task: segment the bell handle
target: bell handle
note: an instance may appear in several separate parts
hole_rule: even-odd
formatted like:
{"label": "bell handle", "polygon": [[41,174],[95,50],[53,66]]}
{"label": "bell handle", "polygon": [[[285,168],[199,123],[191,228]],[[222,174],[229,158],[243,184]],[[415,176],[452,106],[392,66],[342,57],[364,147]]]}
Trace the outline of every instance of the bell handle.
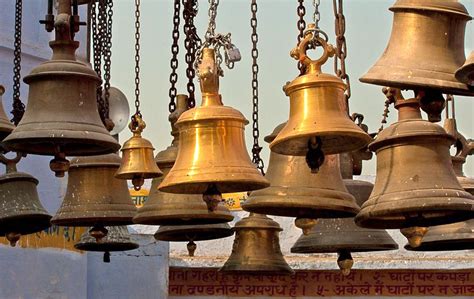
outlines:
{"label": "bell handle", "polygon": [[16,166],[19,161],[20,161],[22,157],[26,157],[26,154],[24,154],[20,152],[16,152],[16,154],[15,158],[10,159],[6,157],[3,153],[0,153],[0,162],[6,166],[6,173],[10,173],[18,171],[17,170]]}

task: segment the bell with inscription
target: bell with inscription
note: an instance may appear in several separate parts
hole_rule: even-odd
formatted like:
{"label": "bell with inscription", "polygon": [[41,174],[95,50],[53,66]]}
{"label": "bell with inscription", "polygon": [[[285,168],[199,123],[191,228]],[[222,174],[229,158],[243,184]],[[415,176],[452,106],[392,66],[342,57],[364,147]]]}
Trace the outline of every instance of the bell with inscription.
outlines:
{"label": "bell with inscription", "polygon": [[[302,218],[330,218],[353,217],[360,210],[353,196],[349,193],[344,185],[340,172],[338,155],[328,155],[318,173],[313,174],[307,166],[304,156],[289,156],[271,152],[266,178],[272,183],[270,187],[252,192],[247,200],[242,204],[242,208],[247,211],[272,215]],[[266,142],[272,142],[286,123],[282,123],[271,134],[265,137]]]}
{"label": "bell with inscription", "polygon": [[[324,53],[319,60],[311,60],[306,53],[308,47],[314,39],[313,34],[314,24],[309,24],[309,31],[297,47],[291,52],[291,56],[299,61],[305,66],[306,72],[283,87],[290,100],[290,113],[288,121],[270,145],[271,151],[284,155],[299,156],[306,156],[308,160],[314,160],[311,156],[320,156],[356,150],[363,147],[371,141],[371,137],[355,124],[348,115],[348,109],[344,94],[347,87],[340,78],[330,74],[323,73],[321,67],[327,60],[335,54],[334,48],[323,39],[317,36],[317,41],[322,45]],[[315,173],[322,162],[311,162],[307,163]]]}
{"label": "bell with inscription", "polygon": [[4,86],[0,85],[0,141],[1,141],[7,136],[8,136],[15,127],[9,120],[4,110],[2,97],[5,91],[5,90]]}
{"label": "bell with inscription", "polygon": [[451,94],[474,95],[474,89],[470,89],[466,84],[458,81],[455,77],[456,70],[462,66],[465,61],[465,48],[464,44],[466,23],[471,19],[466,9],[460,2],[451,0],[398,0],[390,9],[394,14],[392,30],[390,40],[382,56],[370,70],[360,80],[367,83],[403,89],[426,90],[432,89]]}
{"label": "bell with inscription", "polygon": [[188,242],[187,247],[189,256],[193,257],[197,246],[195,242],[225,238],[235,234],[228,223],[216,223],[214,224],[181,225],[172,225],[168,226],[164,225],[160,226],[154,236],[156,240],[174,242]]}
{"label": "bell with inscription", "polygon": [[199,66],[199,74],[202,96],[202,106],[185,111],[176,123],[180,135],[178,152],[175,164],[159,186],[159,191],[182,194],[202,194],[204,201],[208,202],[210,206],[222,200],[221,194],[261,189],[269,186],[269,182],[264,178],[250,159],[245,146],[244,127],[248,122],[240,112],[230,107],[223,105],[219,89],[219,74],[214,49],[204,47],[202,61]]}
{"label": "bell with inscription", "polygon": [[139,244],[132,242],[130,235],[126,226],[110,226],[106,227],[108,231],[107,235],[99,241],[94,237],[87,231],[82,235],[79,242],[74,245],[75,248],[83,251],[104,252],[103,260],[106,264],[110,262],[110,252],[121,251],[127,251],[137,249],[139,246]]}
{"label": "bell with inscription", "polygon": [[463,66],[462,66],[456,71],[455,76],[458,80],[470,86],[474,86],[474,51],[472,51]]}
{"label": "bell with inscription", "polygon": [[226,272],[270,273],[292,274],[293,271],[286,262],[281,251],[279,241],[279,232],[282,230],[278,223],[266,216],[260,214],[250,213],[250,215],[237,222],[234,227],[235,235],[232,252],[230,256],[223,266],[219,271]]}
{"label": "bell with inscription", "polygon": [[[205,224],[220,223],[232,221],[233,217],[227,207],[222,203],[216,203],[216,205],[208,207],[202,198],[202,195],[165,193],[158,190],[159,184],[164,180],[160,177],[153,180],[148,198],[143,207],[139,208],[137,214],[133,219],[135,223],[150,225],[182,225]],[[182,113],[187,110],[188,104],[188,98],[184,95],[177,95],[176,110],[170,114],[169,119],[171,123],[173,139],[172,144],[166,149],[157,154],[155,161],[166,177],[176,160],[178,151],[179,133],[177,129],[174,125]]]}

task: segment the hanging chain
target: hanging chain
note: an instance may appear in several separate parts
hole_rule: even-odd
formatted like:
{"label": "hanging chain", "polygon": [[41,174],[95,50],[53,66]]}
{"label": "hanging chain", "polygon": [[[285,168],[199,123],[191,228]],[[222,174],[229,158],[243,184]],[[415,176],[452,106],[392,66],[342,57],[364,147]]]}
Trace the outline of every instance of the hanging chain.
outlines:
{"label": "hanging chain", "polygon": [[188,79],[187,87],[188,95],[188,108],[195,108],[195,90],[194,79],[196,75],[196,72],[194,68],[194,63],[196,59],[196,52],[201,45],[201,40],[198,35],[197,30],[194,24],[194,19],[198,12],[198,0],[183,0],[184,9],[183,11],[183,15],[185,22],[184,26],[184,30],[185,38],[184,43],[186,50],[185,60],[187,64],[186,75]]}
{"label": "hanging chain", "polygon": [[21,102],[20,95],[21,64],[21,45],[22,23],[22,0],[16,0],[15,15],[15,21],[14,44],[14,48],[13,87],[13,110],[11,111],[13,115],[12,122],[16,125],[20,122],[25,110],[25,105]]}
{"label": "hanging chain", "polygon": [[103,111],[103,119],[109,119],[109,99],[110,95],[109,92],[110,88],[111,70],[112,43],[112,29],[113,7],[113,0],[107,0],[105,7],[107,11],[103,13],[106,14],[106,26],[104,26],[104,41],[103,45],[104,67],[104,88]]}
{"label": "hanging chain", "polygon": [[208,13],[209,19],[208,27],[206,32],[205,35],[205,39],[208,40],[214,37],[215,37],[216,21],[217,12],[217,8],[219,4],[219,0],[209,0],[209,5],[210,5]]}
{"label": "hanging chain", "polygon": [[[92,35],[93,53],[93,59],[94,69],[98,77],[102,80],[102,63],[103,50],[104,42],[103,44],[104,21],[104,0],[101,0],[97,3],[94,1],[91,2],[90,9]],[[101,118],[104,123],[105,119],[105,104],[104,99],[102,96],[102,81],[101,82],[97,87],[96,94],[96,98],[98,106],[99,113]]]}
{"label": "hanging chain", "polygon": [[257,0],[252,0],[251,4],[251,8],[252,16],[250,22],[252,30],[251,38],[252,44],[252,49],[251,53],[252,59],[252,91],[253,111],[252,115],[253,137],[254,141],[252,151],[253,158],[252,161],[257,167],[263,175],[265,175],[264,168],[264,164],[263,160],[260,155],[262,148],[259,144],[259,138],[260,134],[259,129],[259,98],[258,77],[259,67],[257,59],[258,59],[259,53],[257,45],[258,43],[257,22]]}
{"label": "hanging chain", "polygon": [[175,0],[174,3],[173,28],[172,33],[172,38],[173,42],[171,47],[172,57],[170,61],[170,65],[172,70],[170,74],[169,79],[171,85],[169,91],[169,96],[170,100],[169,105],[169,112],[171,113],[175,111],[176,107],[176,101],[177,91],[176,84],[178,80],[177,67],[178,69],[178,58],[177,58],[179,51],[179,44],[178,44],[180,33],[179,34],[180,17],[180,13],[181,7],[180,0]]}
{"label": "hanging chain", "polygon": [[335,22],[336,44],[336,56],[334,60],[334,70],[337,76],[343,80],[346,85],[345,97],[347,105],[351,95],[351,89],[350,78],[346,71],[346,65],[345,61],[347,56],[347,46],[345,36],[346,26],[345,17],[343,11],[343,0],[333,0],[333,8],[335,16]]}
{"label": "hanging chain", "polygon": [[[135,0],[135,4],[136,8],[135,13],[136,20],[135,21],[135,30],[136,28],[135,35],[135,76],[135,106],[136,110],[135,115],[142,117],[140,110],[140,53],[140,0]],[[132,122],[135,121],[135,117],[132,116]]]}
{"label": "hanging chain", "polygon": [[[297,7],[297,16],[298,14],[297,28],[299,32],[297,39],[298,45],[304,37],[304,32],[306,28],[306,23],[304,19],[304,17],[306,13],[306,9],[304,5],[304,0],[298,0],[299,5]],[[300,75],[304,74],[305,70],[305,69],[304,65],[300,62],[298,62],[298,68],[300,72]]]}
{"label": "hanging chain", "polygon": [[313,20],[316,29],[319,29],[319,22],[321,17],[320,15],[319,8],[320,4],[320,0],[313,0],[314,12],[313,16]]}
{"label": "hanging chain", "polygon": [[387,119],[389,115],[390,111],[389,109],[391,104],[394,104],[396,101],[396,95],[398,91],[394,89],[388,87],[384,87],[381,91],[385,94],[386,98],[384,105],[384,111],[382,115],[381,126],[378,131],[379,134],[384,128],[384,126],[387,122]]}

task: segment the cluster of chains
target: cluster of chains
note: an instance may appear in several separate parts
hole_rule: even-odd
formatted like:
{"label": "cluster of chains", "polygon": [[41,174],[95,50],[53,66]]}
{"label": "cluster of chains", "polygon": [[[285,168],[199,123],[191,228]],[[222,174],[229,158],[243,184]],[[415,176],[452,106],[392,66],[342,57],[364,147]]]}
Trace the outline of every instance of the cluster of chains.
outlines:
{"label": "cluster of chains", "polygon": [[21,66],[21,51],[22,19],[22,0],[16,0],[15,13],[15,25],[14,42],[13,79],[13,110],[11,111],[13,115],[12,122],[16,125],[20,122],[25,110],[25,105],[21,102],[20,95]]}
{"label": "cluster of chains", "polygon": [[179,33],[180,19],[180,10],[181,4],[180,0],[175,0],[174,3],[173,28],[172,33],[172,40],[173,40],[171,48],[172,57],[170,61],[171,72],[169,79],[171,85],[169,91],[169,100],[170,98],[169,107],[169,112],[171,113],[175,111],[176,107],[176,101],[177,91],[176,84],[178,80],[177,68],[178,68],[179,41],[180,31]]}
{"label": "cluster of chains", "polygon": [[196,59],[196,51],[200,48],[201,44],[201,40],[198,35],[196,27],[194,23],[194,19],[198,12],[198,0],[183,0],[184,9],[183,12],[183,17],[185,22],[184,27],[185,38],[184,43],[186,51],[185,57],[185,61],[187,64],[186,75],[188,79],[187,87],[188,95],[188,108],[195,108],[195,88],[194,79],[196,75],[196,72],[194,68],[194,63]]}
{"label": "cluster of chains", "polygon": [[[136,6],[135,15],[135,100],[134,104],[136,109],[135,114],[141,118],[142,116],[140,110],[140,0],[135,0],[135,8]],[[136,122],[135,118],[136,117],[132,116],[132,122]]]}

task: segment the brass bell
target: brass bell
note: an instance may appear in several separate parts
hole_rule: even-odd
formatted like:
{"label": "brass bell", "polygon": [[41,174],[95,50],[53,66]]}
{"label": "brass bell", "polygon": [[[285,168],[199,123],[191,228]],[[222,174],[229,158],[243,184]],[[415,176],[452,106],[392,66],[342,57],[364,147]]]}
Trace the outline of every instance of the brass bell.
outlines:
{"label": "brass bell", "polygon": [[101,82],[95,71],[89,66],[76,60],[75,52],[80,43],[71,39],[72,31],[70,27],[71,7],[66,5],[59,5],[59,10],[54,25],[57,38],[49,43],[53,51],[52,58],[33,69],[29,75],[24,78],[24,82],[29,84],[29,92],[26,110],[19,124],[4,141],[5,147],[10,150],[41,155],[48,155],[56,157],[51,166],[55,168],[59,166],[58,175],[62,175],[69,165],[64,156],[77,156],[98,155],[112,153],[118,150],[120,146],[116,140],[111,136],[102,123],[98,110],[96,99],[97,86]]}
{"label": "brass bell", "polygon": [[162,176],[163,174],[155,162],[153,156],[153,151],[154,149],[151,142],[141,136],[142,131],[146,126],[145,122],[142,120],[140,115],[137,114],[132,117],[129,127],[133,134],[131,138],[125,142],[121,150],[122,152],[122,162],[120,167],[115,175],[116,178],[124,180],[131,180],[135,190],[140,190],[146,179]]}
{"label": "brass bell", "polygon": [[[308,150],[322,151],[325,155],[351,151],[363,147],[371,141],[370,136],[361,129],[350,119],[344,93],[347,87],[340,78],[330,74],[322,73],[321,67],[335,52],[334,48],[323,39],[318,37],[318,42],[323,46],[324,54],[319,60],[311,60],[306,54],[309,44],[315,39],[311,31],[291,53],[291,56],[298,60],[305,66],[306,72],[284,86],[284,92],[290,99],[290,115],[287,123],[270,145],[271,151],[284,155],[301,156],[309,154]],[[314,28],[314,24],[310,24],[309,30]]]}
{"label": "brass bell", "polygon": [[293,271],[286,262],[281,251],[279,241],[279,232],[282,230],[278,223],[266,216],[260,214],[250,213],[250,215],[237,222],[234,227],[235,235],[232,252],[228,259],[219,271],[226,272],[272,273],[292,274]]}
{"label": "brass bell", "polygon": [[0,141],[1,141],[7,136],[8,136],[15,127],[9,120],[4,110],[2,97],[5,91],[5,90],[4,86],[0,85]]}
{"label": "brass bell", "polygon": [[98,238],[107,235],[107,231],[103,226],[123,225],[132,224],[132,219],[136,212],[136,208],[131,199],[126,182],[115,178],[114,174],[120,165],[120,157],[116,154],[110,154],[98,156],[80,157],[72,159],[68,177],[68,181],[66,193],[61,206],[51,221],[53,224],[63,226],[94,226],[98,230],[92,234],[98,234]]}
{"label": "brass bell", "polygon": [[87,231],[82,235],[79,242],[74,245],[75,248],[83,251],[104,252],[104,256],[103,260],[106,264],[110,262],[110,252],[119,251],[127,251],[137,249],[140,245],[131,241],[130,235],[126,226],[109,226],[105,228],[108,230],[108,234],[102,239],[98,241]]}
{"label": "brass bell", "polygon": [[173,167],[160,185],[159,190],[163,192],[186,194],[203,194],[203,200],[220,202],[222,193],[228,193],[255,190],[268,187],[269,183],[261,174],[251,161],[246,149],[244,134],[244,127],[248,122],[240,112],[230,107],[223,105],[219,91],[219,73],[217,68],[214,49],[204,47],[202,61],[199,67],[199,74],[202,97],[202,106],[183,112],[176,124],[180,135],[178,152],[176,161]]}
{"label": "brass bell", "polygon": [[455,138],[450,135],[441,127],[422,119],[418,99],[408,99],[398,98],[395,105],[399,112],[399,120],[378,134],[374,142],[369,145],[369,149],[376,152],[377,158],[377,172],[375,186],[370,198],[365,202],[355,220],[359,226],[374,228],[398,228],[421,227],[458,222],[473,218],[473,196],[461,188],[451,165],[449,149]]}
{"label": "brass bell", "polygon": [[[305,163],[305,157],[283,155],[271,152],[266,177],[271,183],[270,187],[252,192],[249,197],[242,205],[243,209],[251,212],[282,216],[304,218],[329,218],[352,217],[360,211],[353,196],[349,193],[344,185],[340,172],[338,155],[331,155],[327,156],[324,163],[317,174],[312,174]],[[265,137],[265,142],[271,143],[286,123],[282,123],[271,134]]]}
{"label": "brass bell", "polygon": [[201,195],[164,193],[158,190],[158,186],[167,175],[174,164],[178,153],[179,133],[174,125],[180,115],[187,110],[188,98],[184,95],[177,95],[177,105],[176,109],[170,116],[170,120],[172,128],[172,134],[174,138],[171,145],[166,149],[158,153],[155,159],[158,166],[164,173],[163,177],[153,179],[149,196],[143,207],[139,208],[137,215],[133,218],[134,223],[152,225],[178,225],[207,224],[227,222],[231,221],[233,217],[227,207],[223,204],[219,204],[214,208],[209,208],[203,200]]}
{"label": "brass bell", "polygon": [[0,177],[0,236],[5,236],[10,243],[11,246],[15,246],[21,235],[25,235],[41,231],[49,227],[51,217],[41,204],[36,188],[38,180],[30,175],[16,170],[16,164],[21,159],[21,154],[17,154],[16,159],[8,159],[2,155],[0,156],[1,162],[5,164],[7,169],[6,173]]}
{"label": "brass bell", "polygon": [[459,81],[471,86],[474,86],[474,51],[472,51],[463,66],[462,66],[456,71],[455,76]]}
{"label": "brass bell", "polygon": [[204,241],[225,238],[235,234],[228,223],[216,223],[214,224],[183,225],[170,225],[168,226],[164,225],[160,226],[154,236],[156,240],[174,242],[188,242],[187,245],[189,256],[194,256],[197,245],[193,242],[198,241]]}
{"label": "brass bell", "polygon": [[390,9],[394,14],[391,37],[386,49],[381,57],[377,62],[360,80],[367,83],[404,89],[431,89],[440,90],[444,93],[456,94],[473,95],[474,91],[465,84],[458,81],[454,76],[455,71],[465,63],[464,43],[466,23],[471,19],[465,7],[457,1],[449,0],[398,0]]}

